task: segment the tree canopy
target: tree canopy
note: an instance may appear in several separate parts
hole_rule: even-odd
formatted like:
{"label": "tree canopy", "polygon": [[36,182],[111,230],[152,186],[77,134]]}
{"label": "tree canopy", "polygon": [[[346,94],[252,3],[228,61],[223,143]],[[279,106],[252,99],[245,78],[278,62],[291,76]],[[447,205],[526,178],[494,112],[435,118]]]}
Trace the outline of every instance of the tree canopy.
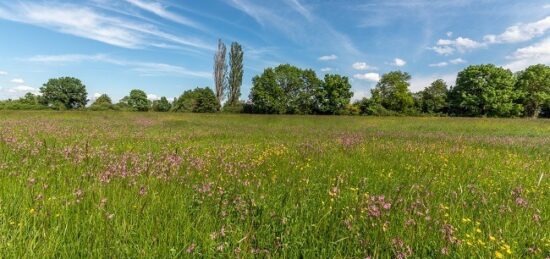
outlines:
{"label": "tree canopy", "polygon": [[178,112],[184,112],[207,113],[212,113],[218,111],[220,107],[215,94],[208,86],[204,88],[196,88],[193,90],[187,90],[175,101],[173,105],[172,110]]}
{"label": "tree canopy", "polygon": [[86,88],[79,79],[71,77],[63,77],[51,79],[40,88],[43,103],[49,106],[64,109],[77,109],[85,107],[87,102],[87,93]]}
{"label": "tree canopy", "polygon": [[546,104],[550,103],[550,67],[542,64],[529,66],[527,69],[519,73],[516,87],[521,94],[520,101],[523,105],[525,110],[525,116],[533,117],[537,118]]}

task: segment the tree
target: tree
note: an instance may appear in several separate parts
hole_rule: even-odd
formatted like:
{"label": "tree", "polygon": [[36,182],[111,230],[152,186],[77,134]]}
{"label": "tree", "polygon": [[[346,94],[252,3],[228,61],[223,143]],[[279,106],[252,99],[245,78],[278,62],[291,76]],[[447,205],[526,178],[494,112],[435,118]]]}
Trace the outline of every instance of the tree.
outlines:
{"label": "tree", "polygon": [[419,93],[420,101],[420,107],[422,112],[427,113],[445,113],[448,106],[447,100],[448,88],[446,83],[443,79],[439,79],[431,83],[431,85]]}
{"label": "tree", "polygon": [[544,105],[548,102],[550,102],[550,67],[542,64],[538,64],[529,67],[525,70],[519,73],[518,79],[516,85],[516,89],[521,92],[520,104],[521,102],[523,104],[525,111],[524,115],[535,118],[539,116]]}
{"label": "tree", "polygon": [[204,88],[196,88],[193,90],[187,90],[174,102],[173,107],[173,111],[180,112],[210,113],[213,113],[219,110],[220,106],[214,93],[208,86]]}
{"label": "tree", "polygon": [[320,104],[320,113],[325,114],[338,114],[342,112],[350,104],[350,100],[353,96],[353,92],[351,90],[351,85],[347,77],[345,77],[338,75],[326,74],[324,80],[322,84]]}
{"label": "tree", "polygon": [[131,90],[130,94],[127,100],[128,105],[132,111],[148,111],[150,106],[150,102],[147,98],[147,96],[145,92],[141,90],[136,89],[132,90]]}
{"label": "tree", "polygon": [[43,97],[43,101],[45,105],[66,109],[76,109],[85,107],[87,101],[87,95],[86,88],[79,79],[71,77],[62,77],[60,78],[50,79],[39,89]]}
{"label": "tree", "polygon": [[410,112],[414,104],[414,100],[409,88],[409,82],[411,77],[408,73],[399,71],[394,71],[383,75],[381,79],[376,86],[371,92],[373,97],[374,104],[380,104],[386,109],[393,111],[404,113],[405,112]]}
{"label": "tree", "polygon": [[20,103],[30,105],[39,105],[40,103],[40,97],[32,93],[28,92],[22,97],[18,100]]}
{"label": "tree", "polygon": [[157,100],[153,101],[152,107],[153,111],[160,112],[169,112],[172,106],[170,102],[168,101],[166,97],[161,97],[160,100]]}
{"label": "tree", "polygon": [[216,94],[219,103],[221,104],[224,98],[224,91],[227,86],[227,75],[226,52],[226,47],[224,43],[219,38],[218,45],[218,49],[214,57],[214,79]]}
{"label": "tree", "polygon": [[110,97],[106,94],[102,94],[96,99],[92,105],[112,105],[112,101]]}
{"label": "tree", "polygon": [[244,52],[243,54],[242,46],[236,42],[231,43],[231,49],[229,54],[230,62],[230,69],[228,81],[229,91],[229,97],[227,103],[229,105],[234,105],[238,104],[241,93],[241,88],[243,77],[243,58]]}
{"label": "tree", "polygon": [[506,117],[520,115],[523,109],[522,105],[516,103],[520,93],[514,89],[515,79],[511,71],[491,64],[486,65],[476,65],[470,66],[459,73],[456,81],[456,85],[451,91],[449,95],[449,100],[452,113],[456,115],[477,116],[491,116]]}
{"label": "tree", "polygon": [[309,79],[312,75],[316,78],[314,71],[308,71],[306,76],[302,69],[287,64],[280,65],[273,69],[271,68],[266,69],[261,76],[257,76],[253,78],[253,86],[251,90],[250,98],[253,103],[255,112],[273,114],[287,114],[306,113],[313,108],[307,104],[309,99],[316,98],[313,94],[307,91],[306,83],[304,79]]}

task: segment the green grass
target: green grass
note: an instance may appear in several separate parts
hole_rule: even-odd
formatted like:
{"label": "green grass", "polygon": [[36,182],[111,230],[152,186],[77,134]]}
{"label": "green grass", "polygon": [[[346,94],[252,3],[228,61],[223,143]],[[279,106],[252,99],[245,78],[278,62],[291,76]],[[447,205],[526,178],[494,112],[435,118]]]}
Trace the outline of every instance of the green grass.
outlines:
{"label": "green grass", "polygon": [[115,258],[134,257],[223,257],[388,258],[392,257],[437,258],[446,256],[457,258],[502,256],[508,258],[528,257],[543,258],[550,255],[550,120],[456,118],[356,117],[220,115],[102,112],[4,112],[0,112],[0,257],[20,258],[101,257]]}

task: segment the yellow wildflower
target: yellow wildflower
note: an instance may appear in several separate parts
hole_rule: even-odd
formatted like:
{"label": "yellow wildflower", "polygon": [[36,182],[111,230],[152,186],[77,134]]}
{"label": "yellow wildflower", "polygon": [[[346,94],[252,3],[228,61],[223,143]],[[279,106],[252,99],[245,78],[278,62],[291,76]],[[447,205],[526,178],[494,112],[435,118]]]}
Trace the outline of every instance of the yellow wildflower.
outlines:
{"label": "yellow wildflower", "polygon": [[498,258],[503,258],[503,254],[498,251],[495,251],[495,257]]}

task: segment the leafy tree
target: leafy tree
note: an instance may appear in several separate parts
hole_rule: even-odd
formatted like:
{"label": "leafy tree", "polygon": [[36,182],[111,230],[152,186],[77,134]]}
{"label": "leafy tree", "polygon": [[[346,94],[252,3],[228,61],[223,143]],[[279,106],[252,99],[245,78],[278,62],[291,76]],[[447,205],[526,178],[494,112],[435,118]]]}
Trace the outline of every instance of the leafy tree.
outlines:
{"label": "leafy tree", "polygon": [[227,104],[232,105],[238,104],[241,93],[241,88],[243,77],[243,57],[244,55],[241,44],[234,42],[231,45],[231,49],[229,54],[230,62],[230,69],[228,81],[229,90],[229,94]]}
{"label": "leafy tree", "polygon": [[352,108],[352,114],[359,111],[354,107],[349,107],[351,97],[353,97],[353,93],[351,90],[351,85],[347,77],[336,75],[326,74],[322,86],[320,100],[320,113],[325,114],[338,114],[347,108]]}
{"label": "leafy tree", "polygon": [[227,75],[226,52],[226,47],[224,43],[219,38],[218,45],[218,49],[214,57],[214,79],[216,94],[219,103],[221,104],[224,98],[224,91],[227,86]]}
{"label": "leafy tree", "polygon": [[39,105],[41,100],[40,101],[40,96],[38,96],[34,94],[29,92],[30,93],[27,93],[17,101],[21,102],[19,103],[30,105]]}
{"label": "leafy tree", "polygon": [[70,77],[63,77],[59,78],[51,79],[40,88],[40,91],[43,97],[43,103],[49,106],[53,106],[62,109],[76,109],[85,107],[87,100],[87,95],[86,88],[79,79]]}
{"label": "leafy tree", "polygon": [[111,99],[107,94],[103,94],[99,96],[90,107],[91,110],[107,110],[115,108],[114,107]]}
{"label": "leafy tree", "polygon": [[529,67],[525,70],[519,73],[518,79],[516,85],[516,89],[521,92],[521,96],[520,101],[523,105],[525,109],[525,116],[534,117],[534,118],[538,117],[541,112],[544,105],[548,102],[550,102],[550,67],[542,64],[538,64]]}
{"label": "leafy tree", "polygon": [[102,94],[96,99],[92,105],[112,105],[112,101],[110,97],[106,94]]}
{"label": "leafy tree", "polygon": [[298,68],[287,64],[281,65],[273,69],[271,68],[266,69],[262,75],[253,78],[253,87],[251,91],[250,97],[254,105],[255,111],[260,113],[285,114],[307,113],[312,110],[310,99],[316,98],[306,89],[313,88],[315,83],[311,77],[317,78],[312,70],[305,72]]}
{"label": "leafy tree", "polygon": [[506,117],[518,115],[522,112],[522,105],[515,103],[518,98],[520,93],[514,89],[515,79],[511,71],[491,64],[486,65],[477,65],[469,66],[458,74],[456,85],[451,91],[449,95],[449,99],[451,110],[455,115],[478,116],[493,116]]}
{"label": "leafy tree", "polygon": [[153,111],[160,112],[169,112],[172,106],[170,102],[168,101],[166,97],[161,97],[160,100],[157,100],[153,101],[152,107]]}
{"label": "leafy tree", "polygon": [[414,100],[409,88],[409,82],[411,77],[408,73],[399,71],[394,71],[383,75],[381,79],[376,86],[371,92],[373,97],[374,104],[380,104],[386,109],[393,111],[404,113],[405,112],[410,112],[414,105]]}
{"label": "leafy tree", "polygon": [[446,83],[443,79],[439,79],[431,83],[431,85],[419,93],[421,102],[421,111],[425,113],[445,113],[448,106],[447,98],[448,92],[448,88]]}
{"label": "leafy tree", "polygon": [[173,111],[180,112],[210,113],[213,113],[219,110],[220,106],[214,93],[208,86],[204,88],[196,88],[193,90],[187,90],[174,102],[173,107]]}
{"label": "leafy tree", "polygon": [[127,100],[127,103],[129,107],[132,111],[148,111],[150,106],[150,102],[147,98],[147,96],[145,92],[141,90],[135,89],[131,90],[130,94]]}

